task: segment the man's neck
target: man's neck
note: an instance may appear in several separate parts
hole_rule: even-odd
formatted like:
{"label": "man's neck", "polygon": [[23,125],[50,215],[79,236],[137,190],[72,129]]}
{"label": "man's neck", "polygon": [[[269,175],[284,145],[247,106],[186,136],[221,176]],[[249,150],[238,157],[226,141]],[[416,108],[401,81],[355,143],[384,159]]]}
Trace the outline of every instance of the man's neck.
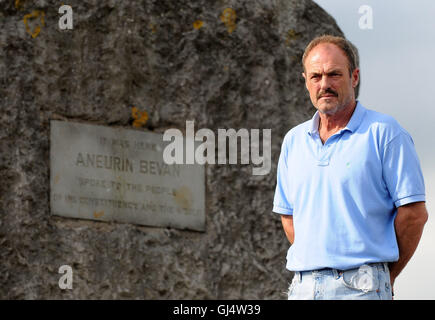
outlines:
{"label": "man's neck", "polygon": [[354,100],[342,109],[331,115],[330,114],[326,114],[319,112],[319,116],[320,118],[319,123],[319,127],[318,132],[319,130],[320,137],[323,143],[331,136],[338,131],[343,128],[347,125],[356,107],[356,101]]}

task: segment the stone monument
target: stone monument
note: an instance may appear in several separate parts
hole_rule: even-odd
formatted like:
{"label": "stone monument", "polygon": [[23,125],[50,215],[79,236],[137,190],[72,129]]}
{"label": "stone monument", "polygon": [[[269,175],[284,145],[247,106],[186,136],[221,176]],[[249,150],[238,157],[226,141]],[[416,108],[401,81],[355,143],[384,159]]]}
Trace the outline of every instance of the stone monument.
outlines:
{"label": "stone monument", "polygon": [[[0,224],[0,299],[283,299],[292,275],[285,268],[285,257],[288,246],[279,217],[271,212],[276,178],[276,166],[283,137],[289,129],[312,116],[314,111],[304,86],[300,61],[306,44],[315,36],[326,33],[342,35],[334,20],[311,0],[290,0],[264,1],[236,0],[214,1],[205,0],[81,1],[73,0],[68,3],[73,12],[72,29],[59,29],[59,1],[1,1],[0,6]],[[134,155],[132,164],[122,157],[124,138],[120,133],[116,153],[103,148],[101,136],[94,132],[94,147],[79,149],[74,140],[50,156],[51,146],[67,136],[50,136],[51,124],[53,120],[115,130],[135,130],[135,134],[161,134],[169,128],[184,129],[186,121],[194,121],[196,127],[209,129],[216,133],[219,128],[271,129],[272,168],[269,174],[254,176],[251,165],[204,165],[204,205],[194,202],[202,197],[197,180],[184,180],[171,191],[165,181],[148,183],[146,179],[136,179],[129,170],[140,170],[140,160],[148,161],[142,170],[157,172],[164,169],[151,156]],[[154,195],[156,201],[164,192],[182,207],[191,199],[194,210],[204,210],[205,222],[196,226],[204,232],[167,226],[147,226],[118,218],[126,212],[133,215],[134,210],[118,208],[136,200],[102,196],[106,189],[118,187],[124,191],[135,188],[145,196]],[[50,195],[56,201],[70,201],[72,209],[85,193],[83,217],[93,219],[80,219],[52,214],[50,207]],[[59,287],[59,268],[66,265],[73,270],[72,289]],[[74,167],[82,173],[68,176],[72,185],[58,192],[56,185],[64,187],[64,176]],[[91,199],[115,200],[101,206]],[[58,169],[59,161],[68,167]],[[125,170],[118,181],[116,173]],[[188,188],[193,198],[185,196]]]}

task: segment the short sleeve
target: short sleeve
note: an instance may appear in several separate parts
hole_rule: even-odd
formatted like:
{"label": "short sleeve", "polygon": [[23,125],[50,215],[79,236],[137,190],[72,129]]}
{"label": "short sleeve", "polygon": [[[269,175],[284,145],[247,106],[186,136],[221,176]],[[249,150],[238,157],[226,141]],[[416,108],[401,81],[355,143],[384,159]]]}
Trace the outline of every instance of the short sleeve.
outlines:
{"label": "short sleeve", "polygon": [[383,177],[391,197],[396,207],[402,206],[409,203],[425,201],[425,190],[424,181],[420,164],[411,136],[405,132],[402,132],[386,145],[383,158]]}
{"label": "short sleeve", "polygon": [[277,182],[276,187],[273,204],[273,212],[280,214],[291,215],[293,214],[293,207],[289,200],[289,177],[290,179],[288,168],[288,149],[285,138],[282,146],[277,168]]}

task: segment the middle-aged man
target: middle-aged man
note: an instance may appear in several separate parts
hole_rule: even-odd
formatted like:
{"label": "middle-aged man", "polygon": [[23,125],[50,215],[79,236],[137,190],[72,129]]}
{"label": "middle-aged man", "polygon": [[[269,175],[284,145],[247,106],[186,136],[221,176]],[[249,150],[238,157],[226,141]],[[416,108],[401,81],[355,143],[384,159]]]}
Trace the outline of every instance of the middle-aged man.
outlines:
{"label": "middle-aged man", "polygon": [[355,97],[355,89],[360,81],[357,55],[352,44],[343,38],[326,35],[316,38],[307,46],[302,61],[304,69],[303,75],[312,103],[317,110],[313,118],[291,129],[284,138],[279,159],[273,211],[280,214],[285,233],[291,244],[287,254],[287,268],[295,273],[288,292],[288,299],[392,299],[394,281],[416,250],[428,215],[425,206],[425,193],[423,177],[411,136],[391,117],[365,108]]}

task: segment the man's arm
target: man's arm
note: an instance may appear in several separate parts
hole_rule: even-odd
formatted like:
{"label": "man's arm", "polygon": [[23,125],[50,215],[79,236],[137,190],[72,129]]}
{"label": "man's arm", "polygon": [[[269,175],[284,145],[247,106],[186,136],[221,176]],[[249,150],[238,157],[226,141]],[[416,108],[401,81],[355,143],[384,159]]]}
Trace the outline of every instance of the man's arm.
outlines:
{"label": "man's arm", "polygon": [[389,264],[391,284],[393,286],[396,278],[406,265],[414,253],[420,240],[423,230],[424,225],[429,217],[424,202],[416,202],[401,206],[397,209],[397,213],[394,224],[399,251],[399,260]]}
{"label": "man's arm", "polygon": [[287,237],[287,238],[292,245],[294,241],[294,233],[293,220],[293,216],[291,215],[285,215],[281,214],[281,219],[284,230]]}

